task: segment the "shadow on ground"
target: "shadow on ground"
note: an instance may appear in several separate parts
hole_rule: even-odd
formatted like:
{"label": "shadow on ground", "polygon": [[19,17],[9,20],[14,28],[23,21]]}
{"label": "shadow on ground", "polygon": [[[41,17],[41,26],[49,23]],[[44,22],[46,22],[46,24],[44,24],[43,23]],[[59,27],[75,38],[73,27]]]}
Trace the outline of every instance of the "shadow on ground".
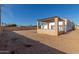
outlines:
{"label": "shadow on ground", "polygon": [[0,34],[0,54],[65,54],[65,53],[54,48],[48,46],[44,44],[39,42],[40,41],[36,41],[27,37],[20,35],[14,32],[4,32]]}

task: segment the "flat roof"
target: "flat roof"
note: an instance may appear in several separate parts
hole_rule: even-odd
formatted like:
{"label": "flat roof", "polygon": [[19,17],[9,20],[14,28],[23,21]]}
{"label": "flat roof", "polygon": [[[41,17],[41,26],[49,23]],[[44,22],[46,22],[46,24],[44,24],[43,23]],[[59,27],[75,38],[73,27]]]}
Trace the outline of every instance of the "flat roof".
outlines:
{"label": "flat roof", "polygon": [[62,21],[64,20],[57,16],[53,16],[55,17],[50,17],[42,19],[37,20],[37,21],[46,22],[54,22],[55,20],[53,19],[58,18],[60,22],[61,21]]}

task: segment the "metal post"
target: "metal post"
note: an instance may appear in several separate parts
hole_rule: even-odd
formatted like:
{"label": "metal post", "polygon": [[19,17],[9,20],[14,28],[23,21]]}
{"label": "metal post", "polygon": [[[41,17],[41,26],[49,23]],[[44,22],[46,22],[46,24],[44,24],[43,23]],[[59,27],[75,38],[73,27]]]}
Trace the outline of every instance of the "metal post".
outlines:
{"label": "metal post", "polygon": [[37,23],[37,31],[39,27],[38,26],[38,20]]}

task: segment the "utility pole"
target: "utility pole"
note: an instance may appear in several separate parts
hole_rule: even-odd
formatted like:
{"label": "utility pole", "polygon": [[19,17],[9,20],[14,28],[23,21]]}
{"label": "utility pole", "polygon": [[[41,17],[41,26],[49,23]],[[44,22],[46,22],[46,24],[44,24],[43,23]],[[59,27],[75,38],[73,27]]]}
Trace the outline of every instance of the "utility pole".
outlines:
{"label": "utility pole", "polygon": [[0,6],[0,31],[1,29],[1,4]]}

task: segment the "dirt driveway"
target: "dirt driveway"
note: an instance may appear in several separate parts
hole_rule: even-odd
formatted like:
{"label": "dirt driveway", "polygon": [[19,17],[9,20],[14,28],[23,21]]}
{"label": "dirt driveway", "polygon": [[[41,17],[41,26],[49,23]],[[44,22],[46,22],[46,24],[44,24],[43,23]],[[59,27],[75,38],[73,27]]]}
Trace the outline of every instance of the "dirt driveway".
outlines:
{"label": "dirt driveway", "polygon": [[[16,32],[8,32],[8,31],[5,31],[5,32],[0,32],[0,54],[62,54],[62,53],[66,53],[47,45],[39,41],[38,41],[38,39],[35,39],[35,40],[32,37],[27,37],[30,36],[29,34],[32,34],[32,35],[35,34],[36,37],[36,31],[16,31]],[[31,33],[28,33],[31,32]],[[28,34],[26,35],[26,34]],[[24,33],[25,33],[25,34]],[[28,36],[27,36],[28,35]]]}
{"label": "dirt driveway", "polygon": [[40,41],[39,42],[44,44],[50,47],[55,48],[61,51],[68,53],[79,53],[79,30],[75,30],[71,32],[58,36],[52,36],[41,34],[39,34],[35,31],[37,30],[27,30],[25,31],[15,31],[16,33],[24,36],[32,39],[36,41]]}

